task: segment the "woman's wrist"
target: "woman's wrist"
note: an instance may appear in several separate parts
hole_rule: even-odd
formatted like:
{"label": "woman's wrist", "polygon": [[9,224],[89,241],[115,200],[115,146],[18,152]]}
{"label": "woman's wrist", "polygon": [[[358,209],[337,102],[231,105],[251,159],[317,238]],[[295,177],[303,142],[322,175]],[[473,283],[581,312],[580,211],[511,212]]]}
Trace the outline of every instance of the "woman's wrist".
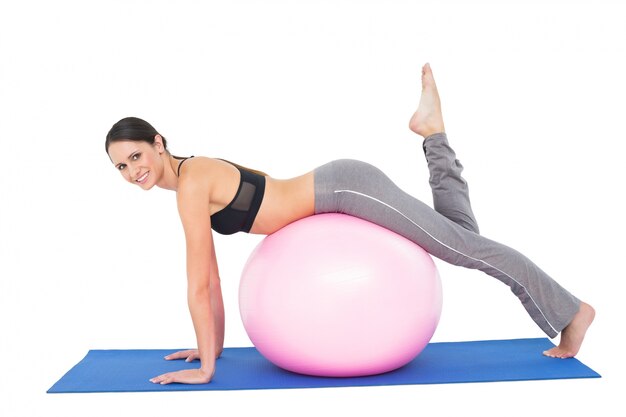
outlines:
{"label": "woman's wrist", "polygon": [[210,375],[214,372],[215,366],[215,359],[213,358],[214,359],[205,360],[201,360],[201,365],[200,369],[204,372],[209,374]]}
{"label": "woman's wrist", "polygon": [[207,381],[207,382],[211,380],[212,379],[215,372],[215,367],[213,363],[212,366],[207,366],[203,365],[201,366],[200,370],[204,375]]}

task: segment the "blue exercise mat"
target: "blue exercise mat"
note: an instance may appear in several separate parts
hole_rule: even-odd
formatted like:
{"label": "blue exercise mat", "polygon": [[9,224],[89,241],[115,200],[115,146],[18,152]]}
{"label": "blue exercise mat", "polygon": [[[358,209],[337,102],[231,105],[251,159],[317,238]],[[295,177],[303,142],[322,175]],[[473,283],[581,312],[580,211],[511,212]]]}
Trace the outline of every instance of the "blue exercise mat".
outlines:
{"label": "blue exercise mat", "polygon": [[198,367],[198,362],[187,363],[181,360],[165,361],[164,356],[179,349],[159,350],[91,350],[84,359],[75,366],[49,389],[49,393],[156,391],[276,389],[421,384],[431,384],[581,378],[596,378],[600,375],[576,359],[556,359],[543,356],[541,352],[554,346],[547,338],[527,339],[461,342],[430,343],[418,357],[404,367],[389,373],[364,377],[336,378],[305,376],[280,369],[261,356],[255,348],[226,348],[217,363],[217,371],[212,383],[199,385],[187,385],[181,384],[159,385],[151,383],[149,379],[160,374],[187,368]]}

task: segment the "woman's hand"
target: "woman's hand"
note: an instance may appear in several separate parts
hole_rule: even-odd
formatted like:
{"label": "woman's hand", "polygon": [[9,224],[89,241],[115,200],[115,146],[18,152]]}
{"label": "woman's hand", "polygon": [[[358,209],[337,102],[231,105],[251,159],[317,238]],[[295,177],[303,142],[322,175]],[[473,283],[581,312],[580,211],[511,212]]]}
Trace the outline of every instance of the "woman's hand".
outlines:
{"label": "woman's hand", "polygon": [[214,368],[210,373],[202,369],[188,369],[164,374],[150,379],[150,382],[162,385],[172,383],[195,384],[204,384],[210,382],[214,373]]}
{"label": "woman's hand", "polygon": [[[184,370],[163,374],[149,380],[152,382],[158,384],[180,383],[191,384],[202,384],[210,382],[214,373],[214,367],[209,371],[202,369],[194,369]],[[200,359],[199,349],[191,349],[176,352],[172,354],[165,356],[165,360],[170,360],[185,359],[185,362],[192,362],[193,360]]]}
{"label": "woman's hand", "polygon": [[197,349],[190,349],[192,350],[187,350],[179,351],[164,357],[166,360],[170,360],[185,359],[185,362],[190,362],[197,359],[200,359],[199,350]]}

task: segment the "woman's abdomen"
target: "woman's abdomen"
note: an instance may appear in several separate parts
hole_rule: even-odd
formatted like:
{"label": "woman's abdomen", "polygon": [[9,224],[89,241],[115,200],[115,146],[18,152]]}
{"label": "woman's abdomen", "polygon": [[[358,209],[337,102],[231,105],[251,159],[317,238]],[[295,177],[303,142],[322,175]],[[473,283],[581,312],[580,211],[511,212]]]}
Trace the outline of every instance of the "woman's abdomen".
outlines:
{"label": "woman's abdomen", "polygon": [[286,180],[280,180],[267,177],[264,198],[252,228],[250,232],[256,234],[270,234],[295,221],[314,214],[314,184],[313,171],[301,176]]}

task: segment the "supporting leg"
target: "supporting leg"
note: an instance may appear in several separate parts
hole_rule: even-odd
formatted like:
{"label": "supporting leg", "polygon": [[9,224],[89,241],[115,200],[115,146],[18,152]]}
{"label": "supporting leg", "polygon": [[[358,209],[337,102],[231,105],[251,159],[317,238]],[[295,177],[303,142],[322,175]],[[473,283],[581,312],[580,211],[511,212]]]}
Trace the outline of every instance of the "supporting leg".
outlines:
{"label": "supporting leg", "polygon": [[337,212],[353,215],[375,223],[406,237],[419,245],[432,255],[452,264],[482,271],[506,284],[520,300],[533,320],[549,337],[554,337],[570,323],[579,309],[580,302],[525,256],[511,248],[486,238],[457,224],[397,187],[388,177],[377,168],[363,162],[350,160],[339,160],[316,169],[316,213]]}

